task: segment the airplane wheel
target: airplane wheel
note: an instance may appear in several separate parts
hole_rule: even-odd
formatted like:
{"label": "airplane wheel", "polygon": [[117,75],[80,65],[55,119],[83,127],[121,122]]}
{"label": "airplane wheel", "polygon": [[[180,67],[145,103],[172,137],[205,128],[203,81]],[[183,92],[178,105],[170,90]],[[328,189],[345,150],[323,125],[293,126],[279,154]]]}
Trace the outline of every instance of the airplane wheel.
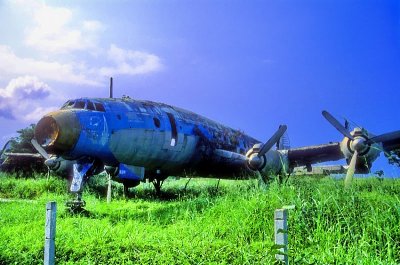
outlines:
{"label": "airplane wheel", "polygon": [[123,184],[123,196],[124,198],[128,198],[129,192],[129,188],[132,188],[138,186],[140,183],[140,181],[136,180],[132,180],[128,181],[124,181],[122,184]]}

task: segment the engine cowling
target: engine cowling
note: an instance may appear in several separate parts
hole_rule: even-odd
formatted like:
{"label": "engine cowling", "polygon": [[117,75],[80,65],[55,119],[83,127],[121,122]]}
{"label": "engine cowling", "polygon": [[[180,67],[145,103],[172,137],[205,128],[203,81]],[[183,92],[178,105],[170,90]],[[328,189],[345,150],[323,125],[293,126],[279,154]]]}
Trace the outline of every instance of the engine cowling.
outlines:
{"label": "engine cowling", "polygon": [[262,147],[262,144],[256,144],[245,154],[248,159],[248,166],[251,170],[255,171],[259,171],[262,175],[267,176],[275,175],[279,174],[283,172],[287,172],[289,163],[288,164],[288,160],[287,151],[283,150],[270,150],[263,155],[259,157],[259,153]]}
{"label": "engine cowling", "polygon": [[348,137],[344,137],[340,145],[341,150],[345,157],[348,165],[355,151],[357,150],[358,156],[356,167],[356,173],[368,173],[370,170],[373,161],[377,159],[383,146],[379,143],[372,143],[368,140],[372,138],[375,135],[370,134],[365,130],[361,128],[356,128],[349,133],[353,136],[353,140],[349,139]]}

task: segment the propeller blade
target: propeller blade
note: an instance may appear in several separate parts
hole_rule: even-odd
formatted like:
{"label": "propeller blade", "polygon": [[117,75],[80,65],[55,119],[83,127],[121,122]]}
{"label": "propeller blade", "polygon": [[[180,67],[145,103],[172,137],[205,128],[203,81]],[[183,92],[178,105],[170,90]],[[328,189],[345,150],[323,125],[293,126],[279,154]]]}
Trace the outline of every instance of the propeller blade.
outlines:
{"label": "propeller blade", "polygon": [[258,152],[258,157],[260,157],[262,156],[272,148],[279,140],[285,132],[287,130],[287,126],[285,125],[281,125],[277,131],[275,133],[262,147],[259,153]]}
{"label": "propeller blade", "polygon": [[46,160],[50,158],[49,154],[44,150],[42,146],[38,143],[36,139],[32,139],[31,142],[34,147],[38,152],[38,153],[42,155]]}
{"label": "propeller blade", "polygon": [[355,171],[356,164],[357,162],[358,154],[357,150],[356,150],[353,155],[350,162],[347,172],[345,180],[345,187],[349,187],[351,184]]}
{"label": "propeller blade", "polygon": [[393,132],[387,133],[376,136],[375,136],[371,138],[366,141],[368,143],[373,143],[386,142],[394,140],[396,140],[400,141],[400,131],[395,131]]}
{"label": "propeller blade", "polygon": [[322,110],[322,114],[328,122],[332,125],[343,135],[352,140],[354,140],[353,136],[350,133],[341,123],[328,112],[324,110],[323,112]]}

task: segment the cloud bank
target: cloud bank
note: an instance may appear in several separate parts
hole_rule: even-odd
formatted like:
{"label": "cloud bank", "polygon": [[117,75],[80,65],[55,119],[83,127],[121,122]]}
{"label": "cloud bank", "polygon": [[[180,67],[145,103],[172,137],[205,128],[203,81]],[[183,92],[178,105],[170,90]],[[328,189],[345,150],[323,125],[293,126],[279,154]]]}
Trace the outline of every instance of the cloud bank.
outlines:
{"label": "cloud bank", "polygon": [[[17,76],[28,75],[36,76],[43,80],[92,86],[103,86],[102,82],[112,76],[124,75],[133,76],[153,73],[162,69],[161,59],[157,55],[142,51],[121,48],[116,44],[99,44],[100,34],[107,28],[101,21],[90,19],[82,19],[75,14],[74,10],[64,7],[54,7],[38,1],[22,1],[16,0],[9,3],[15,8],[24,8],[26,16],[32,21],[26,26],[24,43],[27,48],[33,49],[34,56],[20,56],[16,50],[9,46],[0,43],[0,69],[3,78],[16,78]],[[78,62],[76,58],[81,58]]]}
{"label": "cloud bank", "polygon": [[41,81],[36,76],[23,76],[11,80],[5,88],[0,88],[0,117],[12,120],[20,120],[32,122],[36,121],[46,113],[56,109],[58,107],[47,107],[45,108],[41,107],[43,100],[49,97],[52,90],[47,84]]}
{"label": "cloud bank", "polygon": [[85,50],[95,48],[97,44],[97,35],[102,28],[103,27],[101,22],[95,20],[87,21],[78,21],[77,25],[73,26],[74,19],[72,10],[64,7],[53,7],[43,4],[37,4],[34,10],[33,15],[34,26],[32,28],[28,28],[25,41],[27,45],[42,51],[56,53],[65,53],[77,50]]}
{"label": "cloud bank", "polygon": [[103,67],[99,69],[100,75],[105,76],[113,76],[121,74],[130,75],[135,75],[144,74],[157,71],[162,69],[162,65],[159,57],[153,54],[137,51],[125,50],[118,47],[114,44],[112,44],[109,49],[107,53],[108,59],[114,63],[114,67]]}
{"label": "cloud bank", "polygon": [[39,60],[31,58],[25,58],[17,56],[9,46],[0,45],[0,71],[3,76],[13,77],[21,75],[33,75],[41,78],[41,79],[54,81],[84,85],[99,86],[100,84],[97,77],[89,76],[86,69],[78,64],[73,62],[65,63],[61,63],[54,60]]}
{"label": "cloud bank", "polygon": [[28,0],[11,0],[7,2],[13,9],[18,11],[27,23],[22,34],[23,38],[15,41],[25,46],[17,48],[0,42],[0,81],[9,82],[4,88],[0,88],[0,117],[12,120],[35,122],[45,114],[58,108],[51,105],[55,104],[60,105],[60,99],[53,100],[55,96],[62,93],[52,90],[47,83],[57,82],[61,84],[72,84],[76,86],[88,86],[97,87],[104,86],[110,76],[115,77],[119,75],[133,76],[149,74],[159,71],[163,68],[160,57],[152,53],[131,49],[124,49],[116,43],[100,43],[101,35],[107,28],[100,20],[82,18],[75,9],[59,6],[51,6],[42,1]]}

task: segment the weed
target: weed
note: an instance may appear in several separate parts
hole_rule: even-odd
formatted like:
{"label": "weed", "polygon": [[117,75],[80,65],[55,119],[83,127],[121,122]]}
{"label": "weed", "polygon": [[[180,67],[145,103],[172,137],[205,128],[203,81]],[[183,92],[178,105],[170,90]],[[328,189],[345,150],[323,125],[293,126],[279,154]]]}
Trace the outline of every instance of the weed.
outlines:
{"label": "weed", "polygon": [[187,185],[187,180],[165,181],[162,194],[159,198],[149,184],[143,184],[129,192],[129,199],[123,198],[121,185],[113,184],[113,199],[110,205],[106,203],[104,181],[100,178],[91,180],[84,193],[89,215],[68,215],[63,203],[69,198],[63,179],[51,178],[21,179],[0,175],[0,197],[12,199],[0,201],[0,264],[39,264],[43,260],[45,203],[51,200],[58,201],[56,244],[56,256],[58,264],[272,264],[274,260],[273,211],[285,205],[296,205],[289,213],[289,259],[292,264],[400,264],[400,182],[392,179],[356,179],[351,189],[344,189],[341,181],[328,178],[295,177],[282,184],[273,181],[266,190],[259,188],[256,180],[232,181],[228,180],[194,179]]}

